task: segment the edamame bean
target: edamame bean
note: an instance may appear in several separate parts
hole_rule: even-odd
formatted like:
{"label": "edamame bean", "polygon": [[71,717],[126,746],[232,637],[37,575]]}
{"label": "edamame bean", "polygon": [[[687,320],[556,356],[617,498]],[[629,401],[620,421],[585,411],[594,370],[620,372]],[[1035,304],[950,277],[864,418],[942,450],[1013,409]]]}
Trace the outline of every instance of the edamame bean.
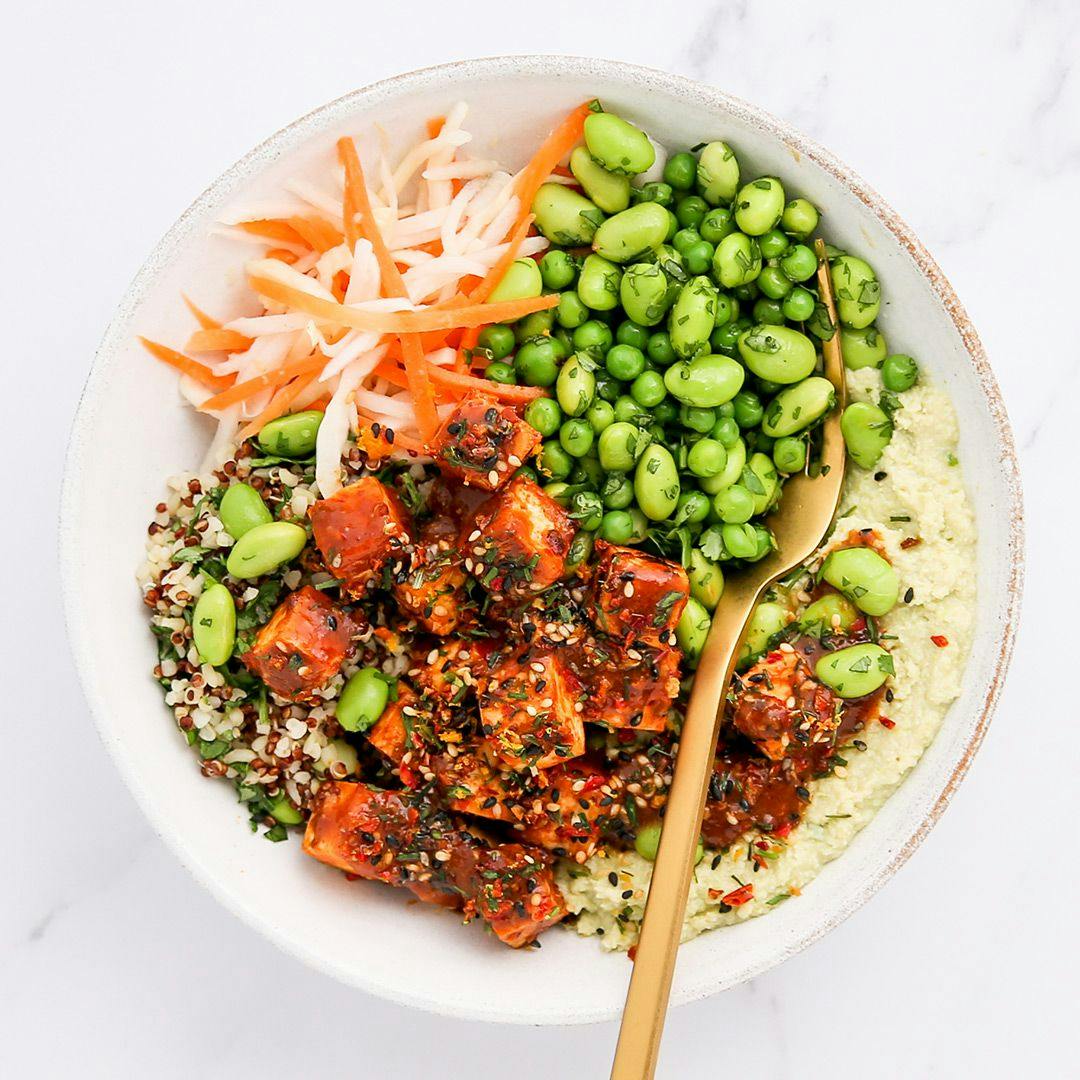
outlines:
{"label": "edamame bean", "polygon": [[225,530],[235,541],[241,538],[245,533],[258,526],[273,521],[272,515],[258,492],[247,483],[237,483],[229,486],[222,497],[218,512],[220,519]]}
{"label": "edamame bean", "polygon": [[706,642],[711,624],[711,616],[704,606],[693,596],[687,598],[685,607],[675,629],[677,642],[683,653],[689,667],[695,668]]}
{"label": "edamame bean", "polygon": [[864,643],[837,650],[820,658],[815,666],[816,678],[842,699],[850,699],[865,696],[879,689],[894,672],[893,657],[879,644]]}
{"label": "edamame bean", "polygon": [[735,484],[740,480],[747,458],[745,441],[740,437],[732,446],[727,447],[728,453],[727,463],[723,471],[715,476],[699,479],[699,487],[708,494],[713,495]]}
{"label": "edamame bean", "polygon": [[748,489],[741,484],[736,483],[729,486],[716,493],[713,503],[714,510],[724,524],[742,524],[748,522],[754,514],[755,501],[754,496]]}
{"label": "edamame bean", "polygon": [[752,560],[758,551],[758,541],[756,532],[752,524],[730,524],[726,523],[721,526],[721,533],[725,549],[732,558]]}
{"label": "edamame bean", "polygon": [[[634,841],[635,849],[640,856],[650,861],[655,861],[658,851],[662,827],[658,822],[640,827]],[[704,858],[704,847],[703,840],[699,836],[695,858],[695,866]]]}
{"label": "edamame bean", "polygon": [[561,408],[569,417],[580,416],[587,412],[595,397],[596,383],[593,373],[582,362],[576,353],[568,359],[560,370],[556,384],[556,397]]}
{"label": "edamame bean", "polygon": [[877,617],[885,615],[896,603],[899,593],[899,580],[895,570],[890,563],[875,551],[864,546],[835,550],[826,558],[822,568],[822,578],[852,601],[862,612]]}
{"label": "edamame bean", "polygon": [[620,285],[620,300],[625,311],[634,322],[644,326],[654,326],[662,320],[669,307],[669,281],[660,266],[654,263],[635,263],[625,269]]}
{"label": "edamame bean", "polygon": [[604,219],[603,212],[590,200],[565,185],[552,183],[546,183],[539,188],[531,207],[537,229],[551,242],[570,247],[591,244],[596,231]]}
{"label": "edamame bean", "polygon": [[607,219],[598,229],[594,237],[592,246],[596,253],[613,262],[621,264],[634,260],[664,243],[668,229],[668,215],[666,210],[657,203],[645,203],[637,204]]}
{"label": "edamame bean", "polygon": [[259,433],[257,440],[261,448],[271,455],[297,460],[306,458],[314,454],[318,431],[324,415],[321,410],[309,410],[280,417],[266,424]]}
{"label": "edamame bean", "polygon": [[618,266],[597,254],[593,254],[586,257],[577,282],[577,294],[584,305],[595,311],[606,311],[618,307],[622,272]]}
{"label": "edamame bean", "polygon": [[785,205],[785,195],[780,181],[774,177],[761,177],[742,187],[737,196],[735,204],[735,221],[741,231],[752,236],[762,236],[774,228],[780,221]]}
{"label": "edamame bean", "polygon": [[627,472],[634,467],[637,460],[651,440],[649,434],[640,431],[633,423],[617,420],[601,433],[598,443],[598,455],[602,466],[609,471]]}
{"label": "edamame bean", "polygon": [[675,200],[675,193],[671,186],[665,183],[656,181],[645,184],[639,188],[631,188],[631,197],[633,202],[652,202],[658,204],[666,209],[670,209]]}
{"label": "edamame bean", "polygon": [[828,593],[810,604],[803,612],[799,619],[800,630],[809,635],[819,637],[850,629],[859,616],[858,610],[840,593]]}
{"label": "edamame bean", "polygon": [[569,253],[556,249],[551,249],[544,254],[539,264],[544,286],[552,290],[563,290],[569,288],[575,280],[577,275],[577,268],[573,258]]}
{"label": "edamame bean", "polygon": [[635,495],[639,508],[650,520],[658,521],[666,520],[676,508],[681,488],[676,464],[669,450],[659,444],[653,444],[645,449],[635,469],[634,486]]}
{"label": "edamame bean", "polygon": [[694,278],[682,287],[669,316],[668,329],[672,347],[679,358],[688,359],[707,349],[710,336],[714,327],[717,291],[709,279],[703,275]]}
{"label": "edamame bean", "polygon": [[850,370],[881,366],[887,355],[886,339],[879,329],[874,326],[869,326],[858,330],[840,327],[840,344],[845,367]]}
{"label": "edamame bean", "polygon": [[763,453],[757,452],[752,455],[743,471],[742,483],[750,491],[754,498],[754,515],[762,515],[773,505],[780,493],[780,481],[772,458]]}
{"label": "edamame bean", "polygon": [[720,442],[706,436],[694,443],[690,448],[687,459],[687,464],[691,472],[700,477],[707,477],[716,475],[722,472],[726,466],[728,457],[727,450]]}
{"label": "edamame bean", "polygon": [[216,582],[204,590],[196,603],[192,618],[193,639],[202,662],[216,667],[225,664],[232,655],[235,643],[236,625],[236,611],[233,596],[225,585]]}
{"label": "edamame bean", "polygon": [[786,436],[777,439],[772,450],[772,457],[778,471],[788,475],[800,472],[805,468],[807,459],[807,445],[803,439]]}
{"label": "edamame bean", "polygon": [[543,281],[540,269],[536,261],[530,258],[516,259],[507,269],[506,272],[488,298],[487,303],[493,303],[538,297],[543,292]]}
{"label": "edamame bean", "polygon": [[850,457],[861,468],[869,470],[875,467],[884,449],[891,440],[893,431],[892,421],[883,410],[869,402],[856,402],[846,407],[841,418],[841,431]]}
{"label": "edamame bean", "polygon": [[691,597],[695,599],[709,612],[714,610],[723,594],[724,586],[724,576],[720,564],[707,558],[699,548],[694,548],[691,552],[688,573]]}
{"label": "edamame bean", "polygon": [[236,578],[251,579],[265,575],[298,556],[306,545],[307,533],[303,528],[290,522],[275,521],[257,526],[244,533],[231,550],[226,565],[229,574]]}
{"label": "edamame bean", "polygon": [[745,377],[744,367],[732,358],[706,353],[689,362],[681,361],[668,368],[664,375],[664,382],[669,392],[683,404],[705,408],[715,407],[732,400],[742,387]]}
{"label": "edamame bean", "polygon": [[608,171],[596,162],[584,146],[578,146],[572,153],[570,159],[570,170],[581,185],[586,195],[603,211],[608,214],[614,214],[626,209],[630,203],[630,180],[624,175],[618,175]]}
{"label": "edamame bean", "polygon": [[843,255],[832,262],[831,271],[836,300],[838,318],[842,324],[857,329],[865,328],[876,319],[880,309],[881,297],[881,287],[871,266],[857,256]]}
{"label": "edamame bean", "polygon": [[813,344],[805,334],[786,326],[756,325],[742,334],[738,341],[738,348],[743,361],[752,373],[763,379],[785,385],[797,383],[808,377],[813,371],[817,361],[817,356]]}
{"label": "edamame bean", "polygon": [[882,365],[882,379],[885,389],[894,392],[902,392],[911,388],[918,381],[918,365],[912,357],[902,354],[894,354],[886,358]]}
{"label": "edamame bean", "polygon": [[836,404],[835,388],[829,380],[821,376],[812,376],[783,390],[767,405],[760,430],[768,437],[775,438],[794,435],[810,427],[830,411]]}
{"label": "edamame bean", "polygon": [[735,197],[739,182],[739,165],[734,152],[728,144],[721,140],[707,144],[702,150],[697,165],[697,183],[704,199],[712,206],[729,202]]}
{"label": "edamame bean", "polygon": [[635,175],[647,171],[655,162],[655,150],[643,131],[614,114],[601,112],[589,114],[584,123],[584,138],[590,154],[604,168],[613,173]]}
{"label": "edamame bean", "polygon": [[784,210],[781,220],[781,225],[785,232],[800,239],[807,237],[816,229],[819,222],[819,213],[812,203],[803,198],[797,198],[788,202]]}
{"label": "edamame bean", "polygon": [[716,248],[713,260],[713,274],[725,288],[731,289],[751,283],[759,276],[762,266],[760,249],[756,240],[741,232],[732,232],[722,238]]}
{"label": "edamame bean", "polygon": [[348,732],[363,732],[371,728],[378,720],[385,709],[389,699],[389,686],[383,673],[374,667],[366,667],[357,672],[347,681],[338,699],[335,716],[341,727]]}
{"label": "edamame bean", "polygon": [[771,640],[787,626],[789,619],[788,609],[781,604],[771,601],[765,601],[757,605],[751,618],[740,650],[738,663],[741,668],[766,651]]}
{"label": "edamame bean", "polygon": [[527,405],[524,412],[524,419],[543,436],[551,436],[558,430],[562,422],[562,412],[557,402],[550,398],[536,398]]}

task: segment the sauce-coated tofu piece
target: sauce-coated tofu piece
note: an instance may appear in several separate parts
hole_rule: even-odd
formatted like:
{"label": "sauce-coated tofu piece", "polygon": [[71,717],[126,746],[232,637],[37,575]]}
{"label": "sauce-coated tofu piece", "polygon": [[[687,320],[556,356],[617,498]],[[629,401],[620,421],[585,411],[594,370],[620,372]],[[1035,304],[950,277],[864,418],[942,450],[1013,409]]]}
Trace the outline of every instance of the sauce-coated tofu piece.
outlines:
{"label": "sauce-coated tofu piece", "polygon": [[374,477],[365,477],[345,487],[329,498],[316,501],[310,512],[315,542],[329,571],[343,582],[342,589],[355,597],[361,597],[381,575],[384,566],[393,558],[406,555],[411,544],[409,516],[398,496]]}
{"label": "sauce-coated tofu piece", "polygon": [[393,593],[400,607],[415,618],[422,628],[439,637],[445,637],[454,631],[461,617],[463,604],[466,598],[465,589],[466,576],[458,548],[458,531],[454,523],[446,519],[435,519],[424,527],[410,556],[408,568],[394,578]]}
{"label": "sauce-coated tofu piece", "polygon": [[512,769],[547,768],[581,755],[585,749],[585,735],[580,706],[568,688],[557,653],[546,649],[526,648],[505,658],[479,686],[479,703],[482,729],[486,744],[500,761]]}
{"label": "sauce-coated tofu piece", "polygon": [[541,591],[558,581],[565,571],[565,559],[575,532],[574,524],[568,513],[529,479],[520,477],[480,507],[465,531],[462,547],[466,566],[491,593],[519,596]]}
{"label": "sauce-coated tofu piece", "polygon": [[598,629],[624,642],[654,645],[674,643],[672,635],[685,606],[690,591],[687,573],[679,564],[635,550],[598,541],[595,546],[598,557],[592,588],[592,613]]}
{"label": "sauce-coated tofu piece", "polygon": [[320,591],[308,586],[289,594],[259,632],[251,649],[240,657],[244,664],[279,696],[298,701],[317,701],[315,692],[323,688],[340,669],[351,648],[351,639],[357,628],[348,614]]}
{"label": "sauce-coated tofu piece", "polygon": [[541,435],[520,417],[514,408],[500,404],[482,395],[472,395],[460,402],[438,432],[434,440],[433,454],[440,469],[446,474],[460,479],[464,485],[492,491],[503,487],[518,468],[525,463],[541,441]]}

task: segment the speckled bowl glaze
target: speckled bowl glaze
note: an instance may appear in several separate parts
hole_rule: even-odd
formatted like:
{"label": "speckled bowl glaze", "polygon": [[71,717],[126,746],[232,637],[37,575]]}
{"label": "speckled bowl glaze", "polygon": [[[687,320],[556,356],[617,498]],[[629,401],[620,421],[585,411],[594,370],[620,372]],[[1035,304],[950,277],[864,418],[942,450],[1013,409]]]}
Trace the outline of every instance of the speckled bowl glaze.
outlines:
{"label": "speckled bowl glaze", "polygon": [[817,940],[867,900],[905,861],[942,813],[983,737],[1001,689],[1016,630],[1022,579],[1022,508],[1013,441],[999,391],[974,329],[940,270],[908,227],[866,184],[825,151],[774,118],[715,89],[662,72],[594,59],[529,55],[468,61],[402,75],[349,94],[285,128],[245,156],[202,195],[158,244],[127,294],[95,357],[71,437],[62,507],[62,560],[67,618],[81,678],[102,738],[153,826],[200,882],[243,920],[282,948],[344,982],[394,1001],[446,1014],[489,1021],[562,1024],[596,1021],[618,1015],[631,967],[623,954],[604,954],[593,942],[556,930],[544,937],[542,951],[512,952],[442,910],[414,903],[394,890],[354,883],[303,856],[296,841],[276,846],[251,835],[230,786],[204,781],[162,704],[159,688],[149,676],[156,652],[133,576],[144,545],[146,522],[168,475],[198,464],[209,433],[177,396],[172,372],[147,360],[133,339],[141,332],[166,341],[183,340],[191,326],[178,298],[185,290],[218,312],[241,300],[241,250],[211,234],[212,223],[230,209],[270,198],[286,179],[324,168],[340,133],[371,139],[377,122],[400,144],[418,137],[424,119],[463,99],[470,103],[471,151],[516,167],[570,106],[594,96],[676,147],[720,137],[736,146],[746,175],[775,173],[825,210],[830,240],[868,255],[883,282],[886,303],[880,320],[894,347],[913,354],[950,393],[960,417],[962,458],[979,528],[977,634],[959,698],[920,764],[841,858],[828,865],[802,897],[762,918],[706,934],[682,948],[673,996],[676,1005],[719,992],[765,971]]}

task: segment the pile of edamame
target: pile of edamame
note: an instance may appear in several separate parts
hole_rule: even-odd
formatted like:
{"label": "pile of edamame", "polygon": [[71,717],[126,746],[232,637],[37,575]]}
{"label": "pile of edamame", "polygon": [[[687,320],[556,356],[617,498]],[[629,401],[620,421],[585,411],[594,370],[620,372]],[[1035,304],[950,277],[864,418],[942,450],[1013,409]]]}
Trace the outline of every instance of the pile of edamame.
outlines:
{"label": "pile of edamame", "polygon": [[[809,467],[815,430],[836,403],[832,386],[821,374],[820,342],[836,332],[815,287],[818,261],[812,245],[820,213],[806,198],[789,198],[779,178],[764,175],[744,182],[736,153],[718,140],[668,157],[660,179],[636,185],[630,179],[655,168],[655,147],[644,132],[616,115],[598,110],[585,121],[584,142],[569,159],[576,186],[543,184],[532,205],[537,228],[553,244],[540,261],[518,260],[499,286],[501,300],[557,292],[558,307],[482,331],[478,344],[489,360],[487,379],[549,388],[551,396],[531,401],[524,416],[545,438],[533,471],[551,496],[570,509],[580,528],[573,558],[587,559],[593,536],[618,544],[646,544],[688,566],[693,594],[678,635],[691,657],[700,648],[723,587],[723,564],[759,561],[775,546],[763,518],[779,499],[784,477]],[[843,351],[848,368],[882,367],[882,403],[859,402],[846,409],[842,427],[851,458],[859,467],[872,468],[890,439],[897,394],[917,382],[917,364],[908,356],[888,356],[883,334],[874,324],[881,305],[881,287],[871,266],[860,258],[829,248]]]}

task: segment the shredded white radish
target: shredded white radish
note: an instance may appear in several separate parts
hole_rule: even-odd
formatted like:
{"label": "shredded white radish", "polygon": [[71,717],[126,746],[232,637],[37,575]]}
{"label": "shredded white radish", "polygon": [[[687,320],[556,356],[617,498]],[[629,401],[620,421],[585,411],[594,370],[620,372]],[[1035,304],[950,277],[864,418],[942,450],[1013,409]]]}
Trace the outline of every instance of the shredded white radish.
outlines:
{"label": "shredded white radish", "polygon": [[224,328],[235,331],[252,338],[270,334],[275,334],[287,331],[303,329],[309,320],[309,315],[296,314],[267,315],[251,317],[240,317],[224,324]]}
{"label": "shredded white radish", "polygon": [[340,196],[328,192],[307,181],[295,179],[288,181],[285,185],[286,190],[320,212],[332,224],[338,229],[343,229],[342,206],[342,200]]}
{"label": "shredded white radish", "polygon": [[288,251],[299,256],[307,254],[308,249],[301,245],[285,241],[270,241],[266,238],[233,226],[221,225],[210,228],[211,235],[220,236],[232,240],[266,247],[272,243],[273,247]]}
{"label": "shredded white radish", "polygon": [[333,495],[341,486],[341,460],[346,448],[355,413],[350,401],[351,394],[370,373],[385,353],[384,347],[354,358],[341,373],[337,386],[326,409],[316,440],[316,479],[320,492],[324,498]]}
{"label": "shredded white radish", "polygon": [[319,377],[319,383],[328,381],[359,357],[374,350],[378,355],[375,363],[385,355],[388,345],[379,346],[380,335],[373,332],[354,331],[338,344],[343,346],[330,360]]}
{"label": "shredded white radish", "polygon": [[204,457],[200,471],[205,474],[217,469],[234,455],[237,443],[237,436],[240,425],[240,404],[227,407],[218,414],[218,422],[214,437]]}
{"label": "shredded white radish", "polygon": [[381,284],[381,271],[371,243],[363,237],[356,241],[349,281],[344,298],[344,303],[351,305],[361,301],[378,297]]}
{"label": "shredded white radish", "polygon": [[334,277],[339,273],[350,270],[353,264],[353,255],[347,245],[343,243],[323,253],[319,258],[315,267],[316,276],[319,281],[328,291],[332,289]]}
{"label": "shredded white radish", "polygon": [[185,373],[181,373],[178,382],[178,388],[182,397],[193,407],[198,408],[213,395],[213,391],[209,389],[203,384]]}
{"label": "shredded white radish", "polygon": [[647,183],[661,181],[668,156],[665,148],[646,135],[655,152],[655,159],[653,165],[645,172],[637,175],[632,181],[633,186],[640,187]]}
{"label": "shredded white radish", "polygon": [[247,274],[268,279],[282,285],[305,292],[318,298],[331,301],[336,303],[336,299],[331,291],[312,278],[279,260],[265,259],[249,260],[246,266]]}
{"label": "shredded white radish", "polygon": [[463,180],[489,176],[497,167],[497,163],[491,160],[475,159],[466,158],[443,165],[436,165],[430,166],[421,174],[424,179],[429,181],[448,180]]}

